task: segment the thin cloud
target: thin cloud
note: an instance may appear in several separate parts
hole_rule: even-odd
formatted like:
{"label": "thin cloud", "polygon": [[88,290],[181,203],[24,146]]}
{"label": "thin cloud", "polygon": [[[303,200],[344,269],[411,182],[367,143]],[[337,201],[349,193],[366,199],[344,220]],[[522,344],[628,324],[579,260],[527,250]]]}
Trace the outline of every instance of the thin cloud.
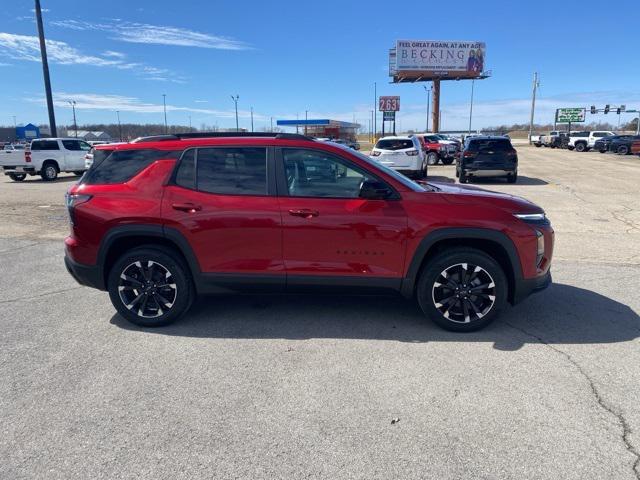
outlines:
{"label": "thin cloud", "polygon": [[[69,101],[75,101],[75,108],[81,110],[102,110],[128,112],[144,114],[163,112],[164,106],[162,103],[155,103],[145,102],[135,97],[106,94],[84,93],[73,93],[59,92],[54,95],[54,103],[57,107],[64,108],[70,108]],[[235,111],[197,108],[167,104],[165,109],[169,112],[176,111],[181,111],[213,116],[223,118],[235,118]],[[24,100],[37,103],[44,103],[44,97],[36,98],[28,97]],[[252,112],[248,111],[239,111],[238,116],[244,118],[249,118]],[[264,120],[266,117],[254,112],[254,119]]]}
{"label": "thin cloud", "polygon": [[246,50],[252,48],[246,43],[232,38],[198,32],[184,28],[129,22],[117,20],[104,23],[99,23],[77,20],[62,20],[50,22],[52,25],[79,31],[96,30],[108,32],[114,36],[110,37],[120,41],[132,43],[164,45],[226,50]]}
{"label": "thin cloud", "polygon": [[[151,80],[160,80],[184,83],[183,77],[173,75],[169,70],[146,65],[141,63],[127,61],[125,54],[113,51],[107,51],[101,54],[86,54],[65,42],[53,40],[46,40],[48,58],[51,62],[64,65],[87,65],[99,67],[109,67],[121,70],[130,70]],[[16,60],[41,62],[40,47],[38,37],[0,32],[0,55]]]}

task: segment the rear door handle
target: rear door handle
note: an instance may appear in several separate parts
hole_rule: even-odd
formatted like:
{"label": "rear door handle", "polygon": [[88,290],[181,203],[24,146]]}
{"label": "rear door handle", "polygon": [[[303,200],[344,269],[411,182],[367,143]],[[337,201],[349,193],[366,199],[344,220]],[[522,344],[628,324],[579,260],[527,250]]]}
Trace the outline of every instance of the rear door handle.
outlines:
{"label": "rear door handle", "polygon": [[315,210],[305,209],[290,209],[289,212],[290,215],[309,219],[310,218],[319,216],[319,212]]}
{"label": "rear door handle", "polygon": [[174,210],[182,211],[190,213],[194,213],[201,210],[203,208],[199,205],[196,205],[192,203],[176,203],[171,205]]}

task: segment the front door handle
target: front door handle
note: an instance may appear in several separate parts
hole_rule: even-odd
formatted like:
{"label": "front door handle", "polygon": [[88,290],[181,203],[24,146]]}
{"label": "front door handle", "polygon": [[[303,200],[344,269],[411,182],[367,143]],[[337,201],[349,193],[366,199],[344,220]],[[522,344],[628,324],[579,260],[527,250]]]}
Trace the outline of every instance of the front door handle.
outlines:
{"label": "front door handle", "polygon": [[290,215],[309,219],[310,218],[319,216],[319,212],[315,210],[305,209],[290,209],[289,212]]}
{"label": "front door handle", "polygon": [[192,203],[175,203],[171,205],[174,210],[182,211],[190,213],[194,213],[201,210],[202,208],[200,205],[196,205]]}

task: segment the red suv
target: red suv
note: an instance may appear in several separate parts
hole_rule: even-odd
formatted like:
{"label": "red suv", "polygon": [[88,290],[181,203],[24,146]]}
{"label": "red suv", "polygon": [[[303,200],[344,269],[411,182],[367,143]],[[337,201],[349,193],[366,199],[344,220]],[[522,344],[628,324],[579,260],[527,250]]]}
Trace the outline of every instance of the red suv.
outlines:
{"label": "red suv", "polygon": [[124,318],[143,327],[169,324],[188,311],[197,294],[222,294],[237,291],[267,291],[398,292],[406,298],[416,297],[425,315],[444,328],[457,331],[470,331],[487,325],[507,302],[514,303],[549,285],[554,233],[541,208],[521,198],[470,187],[414,182],[354,150],[333,143],[315,141],[299,134],[188,134],[141,138],[131,143],[96,147],[94,163],[81,180],[69,189],[67,200],[72,232],[65,240],[67,270],[81,284],[108,291],[113,305]]}

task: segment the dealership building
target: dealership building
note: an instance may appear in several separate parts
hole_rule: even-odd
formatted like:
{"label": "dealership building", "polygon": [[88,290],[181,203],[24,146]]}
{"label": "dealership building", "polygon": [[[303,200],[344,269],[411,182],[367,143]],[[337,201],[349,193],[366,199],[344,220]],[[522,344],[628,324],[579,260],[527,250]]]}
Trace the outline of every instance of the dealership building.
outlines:
{"label": "dealership building", "polygon": [[297,133],[301,133],[318,138],[338,138],[352,140],[356,140],[357,131],[360,126],[360,124],[328,119],[311,119],[301,120],[295,119],[291,120],[285,119],[277,120],[277,126],[295,128]]}

